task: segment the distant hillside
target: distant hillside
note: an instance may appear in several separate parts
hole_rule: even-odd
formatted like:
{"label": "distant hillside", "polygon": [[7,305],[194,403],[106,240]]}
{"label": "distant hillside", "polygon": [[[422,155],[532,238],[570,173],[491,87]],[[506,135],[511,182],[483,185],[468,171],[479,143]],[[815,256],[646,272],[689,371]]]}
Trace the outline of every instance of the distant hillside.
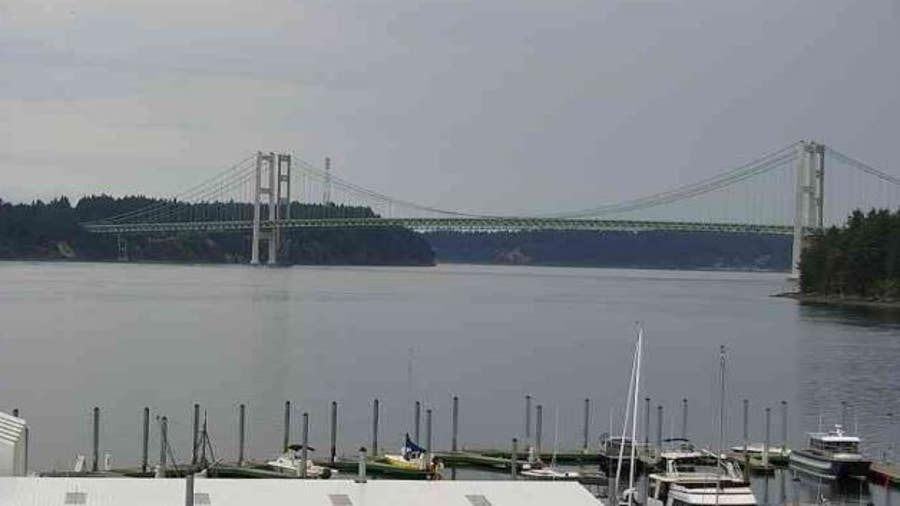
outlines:
{"label": "distant hillside", "polygon": [[[117,260],[119,252],[115,235],[100,235],[87,232],[77,224],[128,212],[161,201],[144,197],[111,198],[107,195],[82,198],[74,207],[65,196],[47,203],[39,201],[28,204],[11,204],[0,201],[0,259]],[[402,228],[356,230],[294,230],[284,233],[282,262],[287,264],[366,265],[434,265],[433,251],[420,235]],[[129,260],[153,261],[232,263],[249,263],[250,232],[231,233],[161,233],[127,236]],[[292,216],[307,218],[326,217],[376,217],[369,208],[293,203]],[[182,202],[179,207],[186,217],[192,214],[215,216],[218,204],[193,205]],[[177,214],[170,219],[179,220]]]}
{"label": "distant hillside", "polygon": [[790,263],[791,238],[786,236],[746,234],[722,234],[702,232],[639,232],[542,231],[510,233],[473,233],[439,232],[424,234],[425,239],[431,244],[439,262],[624,267],[686,269],[746,269],[779,271],[788,270]]}

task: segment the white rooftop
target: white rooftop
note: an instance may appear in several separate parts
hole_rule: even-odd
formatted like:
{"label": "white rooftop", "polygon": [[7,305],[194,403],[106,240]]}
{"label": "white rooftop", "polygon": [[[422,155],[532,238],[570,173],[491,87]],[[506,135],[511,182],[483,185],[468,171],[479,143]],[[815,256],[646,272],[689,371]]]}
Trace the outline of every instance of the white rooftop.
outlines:
{"label": "white rooftop", "polygon": [[[373,480],[360,484],[347,480],[207,479],[197,478],[194,487],[194,504],[198,506],[256,506],[294,504],[309,506],[497,506],[563,505],[570,506],[596,506],[601,503],[576,482],[480,481],[403,481]],[[186,479],[13,477],[0,479],[0,504],[46,506],[84,505],[89,506],[151,506],[185,504]]]}

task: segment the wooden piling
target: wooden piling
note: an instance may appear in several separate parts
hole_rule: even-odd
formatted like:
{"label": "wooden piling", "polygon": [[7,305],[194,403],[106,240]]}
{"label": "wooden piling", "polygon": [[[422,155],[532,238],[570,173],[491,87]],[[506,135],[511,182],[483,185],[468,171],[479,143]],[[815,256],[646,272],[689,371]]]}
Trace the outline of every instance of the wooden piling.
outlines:
{"label": "wooden piling", "polygon": [[379,414],[379,401],[376,397],[373,402],[373,408],[372,431],[372,456],[377,458],[378,452],[378,436]]}
{"label": "wooden piling", "polygon": [[167,462],[167,455],[166,453],[168,444],[167,433],[167,423],[168,425],[167,417],[163,416],[160,421],[160,453],[159,466],[163,476],[165,476],[165,470]]}
{"label": "wooden piling", "polygon": [[285,401],[284,416],[283,439],[282,452],[287,452],[289,447],[290,427],[291,403],[290,401]]}
{"label": "wooden piling", "polygon": [[589,436],[590,414],[590,399],[585,397],[584,401],[583,434],[583,443],[582,448],[583,452],[587,453],[589,446]]}
{"label": "wooden piling", "polygon": [[199,423],[200,407],[198,403],[194,403],[193,408],[193,421],[192,428],[193,426],[192,441],[192,457],[191,464],[196,466],[198,458]]}
{"label": "wooden piling", "polygon": [[309,439],[309,414],[305,411],[302,415],[302,444],[301,455],[300,478],[307,478],[308,449]]}
{"label": "wooden piling", "polygon": [[91,468],[92,472],[98,472],[99,468],[99,422],[100,412],[99,407],[93,407],[93,434],[92,457],[92,461]]}
{"label": "wooden piling", "polygon": [[518,442],[517,438],[512,438],[512,446],[510,463],[511,477],[512,481],[517,479],[517,472],[518,450]]}
{"label": "wooden piling", "polygon": [[336,401],[332,401],[331,406],[331,414],[330,423],[331,427],[330,434],[330,464],[334,465],[336,459],[337,427],[337,412],[338,406]]}
{"label": "wooden piling", "polygon": [[744,479],[749,482],[750,476],[750,460],[748,448],[749,442],[749,399],[743,399],[743,420],[744,464]]}
{"label": "wooden piling", "polygon": [[416,444],[421,444],[420,437],[421,408],[421,404],[420,400],[415,402],[414,417],[414,436]]}
{"label": "wooden piling", "polygon": [[[432,409],[428,408],[430,409],[426,409],[426,450],[429,456],[429,457],[434,453],[432,435],[433,437],[432,426]],[[429,460],[430,463],[430,457]]]}
{"label": "wooden piling", "polygon": [[663,432],[663,407],[661,404],[657,406],[657,423],[656,444],[657,448],[662,448]]}
{"label": "wooden piling", "polygon": [[645,397],[644,402],[645,400],[644,433],[644,444],[645,448],[649,449],[650,420],[651,413],[650,412],[650,404],[651,400],[650,397]]}
{"label": "wooden piling", "polygon": [[530,442],[531,438],[531,421],[532,399],[531,395],[525,395],[525,439],[526,445]]}
{"label": "wooden piling", "polygon": [[238,457],[237,462],[238,466],[243,466],[245,455],[245,442],[246,420],[246,406],[242,402],[239,406],[238,435]]}
{"label": "wooden piling", "polygon": [[452,442],[451,450],[455,452],[458,451],[458,432],[459,410],[459,400],[457,396],[454,396],[452,400]]}
{"label": "wooden piling", "polygon": [[146,473],[148,469],[149,432],[150,412],[149,407],[143,407],[142,434],[142,443],[141,466],[142,473]]}
{"label": "wooden piling", "polygon": [[356,483],[366,483],[366,470],[367,452],[365,447],[361,447],[359,450],[358,465],[358,472],[357,476]]}

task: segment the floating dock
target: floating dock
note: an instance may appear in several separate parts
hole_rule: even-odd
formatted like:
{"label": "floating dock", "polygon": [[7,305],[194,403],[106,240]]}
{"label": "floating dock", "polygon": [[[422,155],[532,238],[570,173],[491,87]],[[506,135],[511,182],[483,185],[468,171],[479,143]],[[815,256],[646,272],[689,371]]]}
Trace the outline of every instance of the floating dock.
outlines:
{"label": "floating dock", "polygon": [[870,480],[877,484],[886,486],[889,485],[896,487],[900,487],[900,465],[895,463],[883,462],[873,462],[870,468],[869,475]]}

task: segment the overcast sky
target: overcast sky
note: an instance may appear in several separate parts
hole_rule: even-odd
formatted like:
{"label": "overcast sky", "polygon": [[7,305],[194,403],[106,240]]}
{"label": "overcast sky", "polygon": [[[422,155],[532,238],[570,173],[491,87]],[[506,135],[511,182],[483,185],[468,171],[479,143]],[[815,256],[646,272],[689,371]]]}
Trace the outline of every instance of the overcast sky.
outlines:
{"label": "overcast sky", "polygon": [[485,212],[550,211],[585,208],[688,183],[803,138],[815,138],[895,174],[900,167],[900,3],[895,0],[625,1],[510,0],[396,1],[305,0],[301,1],[127,0],[0,0],[0,198],[22,201],[64,193],[74,197],[94,192],[172,195],[257,150],[295,149],[312,162],[331,155],[339,176],[398,197],[441,207]]}

